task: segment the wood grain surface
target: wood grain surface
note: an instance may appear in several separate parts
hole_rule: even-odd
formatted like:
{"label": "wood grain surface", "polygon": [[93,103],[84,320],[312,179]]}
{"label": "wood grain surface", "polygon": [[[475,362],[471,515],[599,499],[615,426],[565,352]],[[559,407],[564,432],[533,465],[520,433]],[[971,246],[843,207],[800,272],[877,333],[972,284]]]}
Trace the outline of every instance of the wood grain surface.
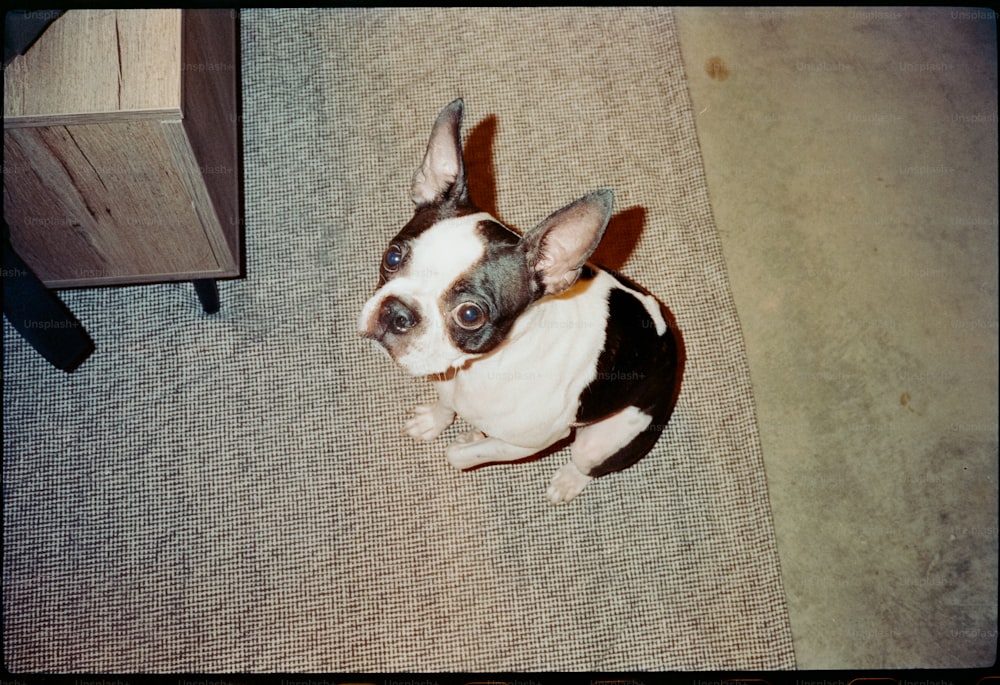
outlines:
{"label": "wood grain surface", "polygon": [[239,111],[239,80],[235,13],[228,11],[102,10],[68,12],[54,22],[25,55],[14,59],[5,71],[4,172],[4,212],[15,248],[48,286],[59,287],[119,284],[238,276],[241,268]]}

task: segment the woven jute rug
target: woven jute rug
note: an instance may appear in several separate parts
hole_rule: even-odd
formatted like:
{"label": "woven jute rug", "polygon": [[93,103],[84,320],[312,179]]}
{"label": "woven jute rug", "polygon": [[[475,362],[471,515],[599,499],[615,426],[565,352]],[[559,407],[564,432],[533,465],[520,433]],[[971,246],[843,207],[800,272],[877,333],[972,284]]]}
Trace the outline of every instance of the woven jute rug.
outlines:
{"label": "woven jute rug", "polygon": [[[97,344],[97,353],[71,376],[49,367],[4,323],[3,600],[5,666],[15,672],[414,672],[637,671],[794,668],[794,659],[743,341],[708,197],[672,14],[660,9],[250,11],[242,15],[247,278],[220,284],[223,311],[204,316],[189,283],[62,292]],[[532,462],[457,472],[444,461],[445,442],[467,427],[459,422],[431,444],[418,444],[400,433],[409,408],[434,397],[427,380],[407,377],[355,332],[358,312],[375,285],[380,252],[413,210],[407,192],[437,111],[460,95],[466,102],[466,149],[474,200],[523,231],[556,209],[599,187],[616,191],[616,214],[596,258],[641,283],[671,307],[686,343],[687,367],[675,414],[654,452],[632,469],[595,481],[571,504],[554,508],[544,500],[545,486],[569,450]]]}

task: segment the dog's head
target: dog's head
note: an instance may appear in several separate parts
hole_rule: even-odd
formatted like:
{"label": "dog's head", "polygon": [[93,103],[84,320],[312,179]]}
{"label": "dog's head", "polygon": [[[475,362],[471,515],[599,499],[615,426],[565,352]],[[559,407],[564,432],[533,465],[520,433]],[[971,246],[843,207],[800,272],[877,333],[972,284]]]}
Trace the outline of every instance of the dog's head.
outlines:
{"label": "dog's head", "polygon": [[436,119],[422,164],[412,179],[411,197],[416,206],[414,216],[390,242],[381,259],[377,290],[364,306],[358,322],[361,335],[379,342],[395,361],[413,375],[441,374],[465,364],[503,344],[520,314],[542,297],[563,293],[577,281],[584,264],[599,243],[612,212],[613,196],[610,190],[596,191],[559,210],[522,237],[470,203],[461,143],[462,99],[448,105]]}

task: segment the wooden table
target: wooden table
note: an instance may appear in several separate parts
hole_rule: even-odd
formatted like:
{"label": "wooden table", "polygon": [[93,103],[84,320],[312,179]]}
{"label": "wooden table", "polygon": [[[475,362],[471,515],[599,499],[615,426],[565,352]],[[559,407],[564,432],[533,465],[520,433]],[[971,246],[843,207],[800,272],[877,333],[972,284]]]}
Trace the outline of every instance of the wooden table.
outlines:
{"label": "wooden table", "polygon": [[16,58],[4,69],[4,214],[15,250],[49,288],[133,284],[185,280],[195,281],[205,308],[218,307],[215,279],[240,276],[242,269],[242,184],[239,95],[238,15],[231,10],[72,10],[59,17],[24,55]]}

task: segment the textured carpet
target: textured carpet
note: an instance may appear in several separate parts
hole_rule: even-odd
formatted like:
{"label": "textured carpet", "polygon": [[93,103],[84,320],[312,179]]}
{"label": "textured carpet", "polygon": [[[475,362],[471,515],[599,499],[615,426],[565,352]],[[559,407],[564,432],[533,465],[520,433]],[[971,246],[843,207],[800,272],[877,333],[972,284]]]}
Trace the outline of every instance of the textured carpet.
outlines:
{"label": "textured carpet", "polygon": [[[15,671],[606,671],[794,668],[794,660],[742,336],[708,199],[672,14],[667,10],[251,11],[242,16],[247,249],[247,278],[221,284],[223,311],[204,316],[188,283],[62,293],[97,342],[96,354],[71,376],[49,367],[4,322],[4,643],[6,666]],[[633,469],[593,482],[579,499],[558,509],[544,502],[544,488],[569,451],[529,463],[455,472],[442,453],[461,421],[430,445],[416,444],[399,432],[409,408],[434,396],[426,381],[407,377],[354,332],[357,313],[374,286],[381,249],[411,213],[407,188],[438,110],[459,95],[466,99],[467,154],[474,200],[522,231],[573,199],[601,186],[615,189],[618,209],[596,259],[641,282],[669,305],[684,336],[688,362],[677,411],[655,450]]]}

